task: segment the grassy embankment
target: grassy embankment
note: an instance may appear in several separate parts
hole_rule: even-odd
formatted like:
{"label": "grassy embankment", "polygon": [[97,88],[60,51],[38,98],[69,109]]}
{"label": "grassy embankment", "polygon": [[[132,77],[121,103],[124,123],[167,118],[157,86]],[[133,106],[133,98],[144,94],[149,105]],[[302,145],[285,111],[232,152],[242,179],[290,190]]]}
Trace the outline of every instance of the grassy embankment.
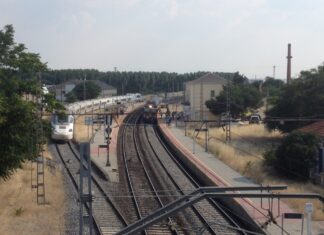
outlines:
{"label": "grassy embankment", "polygon": [[[46,205],[37,205],[36,189],[31,189],[31,166],[30,162],[26,162],[21,169],[18,169],[8,181],[0,181],[0,221],[2,222],[2,226],[0,226],[0,234],[13,235],[19,234],[22,235],[27,234],[25,235],[63,234],[65,230],[64,222],[65,202],[65,196],[62,175],[60,171],[57,167],[45,167],[45,179],[46,201]],[[33,169],[33,183],[36,184],[36,166],[34,162]],[[45,159],[53,159],[47,149],[44,154]]]}
{"label": "grassy embankment", "polygon": [[[288,185],[288,190],[284,191],[288,193],[319,193],[324,194],[324,189],[309,182],[303,183],[280,177],[268,166],[264,165],[262,154],[273,145],[278,144],[282,135],[278,132],[270,132],[262,125],[254,125],[234,126],[232,128],[232,140],[230,144],[225,144],[225,133],[222,128],[210,128],[210,134],[209,151],[211,152],[221,160],[235,170],[257,183],[265,185]],[[284,200],[284,201],[297,211],[303,212],[304,210],[305,203],[310,201],[313,202],[315,210],[312,217],[316,220],[324,220],[323,205],[315,200],[294,199]],[[197,139],[199,144],[204,145],[204,134],[200,134]]]}

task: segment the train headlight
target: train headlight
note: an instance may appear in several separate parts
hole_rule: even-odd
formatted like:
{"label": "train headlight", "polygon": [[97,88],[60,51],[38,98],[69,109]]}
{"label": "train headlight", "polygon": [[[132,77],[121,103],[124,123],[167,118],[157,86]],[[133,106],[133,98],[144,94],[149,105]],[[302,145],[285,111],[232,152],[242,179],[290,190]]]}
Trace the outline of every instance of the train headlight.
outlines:
{"label": "train headlight", "polygon": [[74,130],[70,129],[69,128],[69,132],[72,132]]}

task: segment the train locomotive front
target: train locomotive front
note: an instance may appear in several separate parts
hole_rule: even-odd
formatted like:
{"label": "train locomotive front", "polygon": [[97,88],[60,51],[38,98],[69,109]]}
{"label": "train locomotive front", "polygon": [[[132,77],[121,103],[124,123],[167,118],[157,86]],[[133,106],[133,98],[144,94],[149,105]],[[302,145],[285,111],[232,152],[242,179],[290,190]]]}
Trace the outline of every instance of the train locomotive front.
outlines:
{"label": "train locomotive front", "polygon": [[144,123],[146,123],[155,124],[157,121],[157,116],[158,108],[156,104],[153,103],[155,102],[149,102],[145,105],[144,105],[142,118],[143,118]]}
{"label": "train locomotive front", "polygon": [[52,117],[51,126],[52,124],[52,134],[51,136],[53,140],[55,140],[68,141],[73,139],[74,118],[72,115],[60,114],[54,114]]}

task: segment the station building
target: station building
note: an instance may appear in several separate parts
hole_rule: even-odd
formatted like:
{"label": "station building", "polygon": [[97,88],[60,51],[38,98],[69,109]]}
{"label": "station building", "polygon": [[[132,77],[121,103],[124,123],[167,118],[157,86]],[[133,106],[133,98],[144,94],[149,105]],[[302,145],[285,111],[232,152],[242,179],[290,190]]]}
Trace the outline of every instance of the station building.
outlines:
{"label": "station building", "polygon": [[208,120],[208,109],[205,104],[206,101],[216,97],[223,90],[223,86],[227,84],[227,80],[216,74],[211,73],[207,73],[201,77],[191,81],[185,83],[185,101],[189,106],[187,109],[187,114],[191,120]]}

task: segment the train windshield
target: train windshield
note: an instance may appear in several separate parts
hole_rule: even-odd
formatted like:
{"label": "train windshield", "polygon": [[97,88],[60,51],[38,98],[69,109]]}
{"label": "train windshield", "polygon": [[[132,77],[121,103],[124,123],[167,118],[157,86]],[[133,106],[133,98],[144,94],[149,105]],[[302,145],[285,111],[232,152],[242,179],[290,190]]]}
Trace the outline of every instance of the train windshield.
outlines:
{"label": "train windshield", "polygon": [[53,120],[55,124],[66,124],[73,123],[73,117],[71,115],[59,114],[60,115],[55,115],[54,118],[54,120]]}

